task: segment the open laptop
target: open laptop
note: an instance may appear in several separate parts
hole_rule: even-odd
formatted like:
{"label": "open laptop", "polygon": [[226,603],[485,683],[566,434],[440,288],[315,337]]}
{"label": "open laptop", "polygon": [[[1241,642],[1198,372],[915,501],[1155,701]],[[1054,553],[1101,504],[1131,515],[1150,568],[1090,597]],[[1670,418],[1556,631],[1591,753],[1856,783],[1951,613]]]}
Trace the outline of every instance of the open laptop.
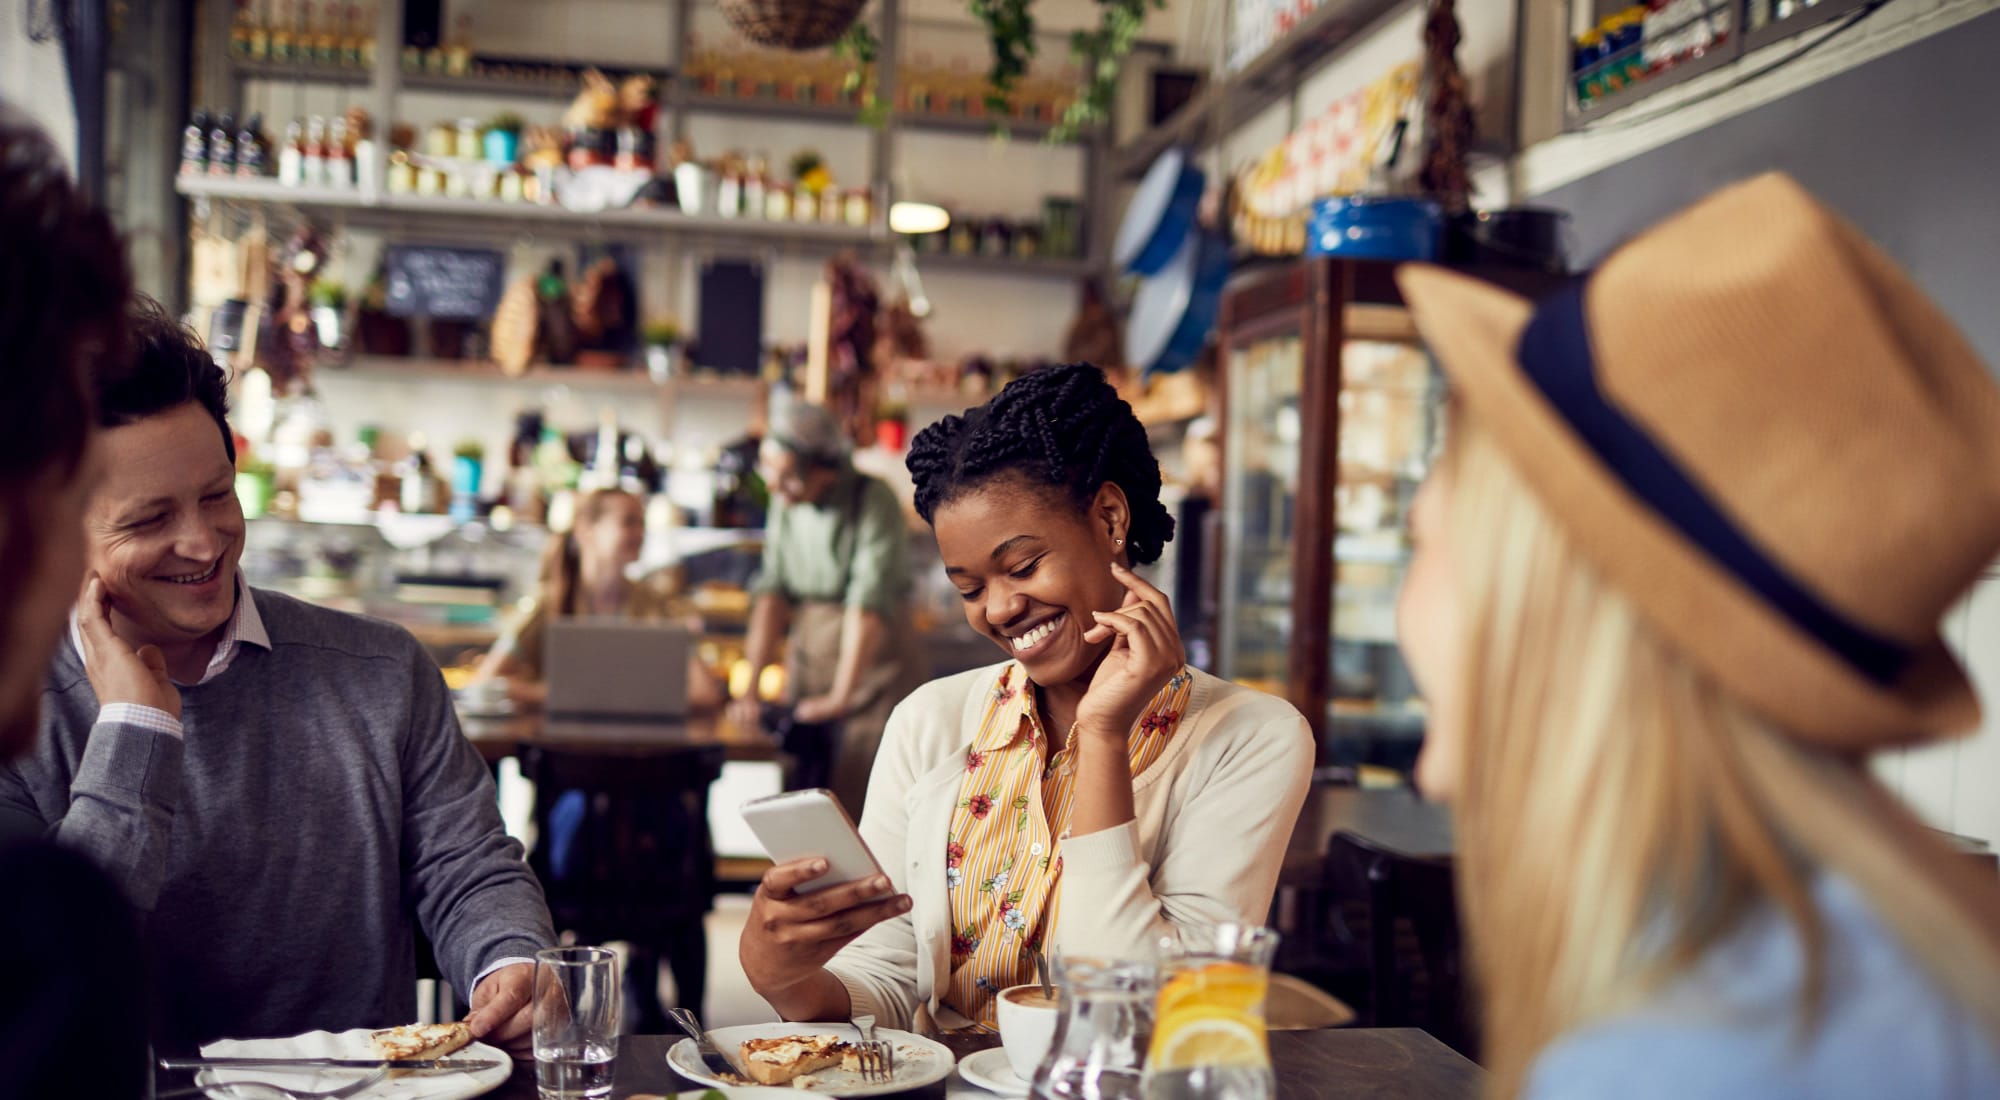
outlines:
{"label": "open laptop", "polygon": [[546,710],[550,718],[640,721],[683,718],[688,712],[688,671],[693,639],[685,627],[598,619],[556,619],[547,626],[545,646]]}

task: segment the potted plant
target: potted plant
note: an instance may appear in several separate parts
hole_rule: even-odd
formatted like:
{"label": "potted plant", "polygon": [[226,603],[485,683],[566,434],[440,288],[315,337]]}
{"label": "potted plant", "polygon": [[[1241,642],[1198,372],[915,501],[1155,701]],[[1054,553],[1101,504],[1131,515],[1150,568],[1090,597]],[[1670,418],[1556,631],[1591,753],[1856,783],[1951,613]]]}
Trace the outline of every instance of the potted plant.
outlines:
{"label": "potted plant", "polygon": [[487,123],[483,139],[485,159],[489,162],[502,167],[512,167],[518,159],[524,123],[519,115],[509,112],[502,112]]}
{"label": "potted plant", "polygon": [[268,461],[246,458],[239,463],[235,479],[235,490],[245,518],[254,520],[264,516],[268,511],[274,495],[275,479],[275,467]]}
{"label": "potted plant", "polygon": [[648,371],[655,382],[663,383],[681,372],[681,353],[685,336],[677,322],[671,318],[660,318],[645,322],[641,331]]}
{"label": "potted plant", "polygon": [[346,291],[342,284],[328,279],[317,279],[308,288],[308,299],[311,319],[317,330],[320,345],[327,349],[341,349],[344,345],[343,321],[347,303]]}

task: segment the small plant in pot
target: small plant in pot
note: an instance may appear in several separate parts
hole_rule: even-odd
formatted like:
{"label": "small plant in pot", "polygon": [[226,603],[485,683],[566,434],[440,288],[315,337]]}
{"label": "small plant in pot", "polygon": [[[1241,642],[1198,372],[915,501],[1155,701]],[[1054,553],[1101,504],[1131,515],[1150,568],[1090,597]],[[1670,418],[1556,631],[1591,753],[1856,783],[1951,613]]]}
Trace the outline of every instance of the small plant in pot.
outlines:
{"label": "small plant in pot", "polygon": [[680,373],[685,335],[676,321],[670,318],[661,318],[648,321],[642,326],[641,335],[645,351],[647,370],[655,382],[664,382]]}

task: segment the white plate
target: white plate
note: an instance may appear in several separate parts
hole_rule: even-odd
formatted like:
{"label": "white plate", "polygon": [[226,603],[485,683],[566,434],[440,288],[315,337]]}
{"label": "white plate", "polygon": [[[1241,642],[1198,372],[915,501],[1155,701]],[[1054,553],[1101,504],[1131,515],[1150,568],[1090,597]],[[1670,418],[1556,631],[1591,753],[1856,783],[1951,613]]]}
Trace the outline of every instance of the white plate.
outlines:
{"label": "white plate", "polygon": [[[948,1048],[932,1040],[909,1032],[877,1027],[876,1036],[894,1046],[894,1074],[890,1083],[869,1084],[857,1073],[835,1068],[812,1075],[818,1083],[808,1091],[839,1097],[868,1097],[897,1093],[930,1085],[949,1077],[956,1061]],[[858,1032],[849,1024],[784,1023],[780,1022],[715,1029],[710,1035],[718,1048],[733,1061],[740,1061],[740,1045],[748,1040],[808,1035],[833,1035],[846,1041],[859,1041]],[[731,1088],[711,1075],[702,1063],[693,1041],[684,1039],[668,1051],[669,1067],[691,1081]]]}
{"label": "white plate", "polygon": [[992,1048],[968,1056],[959,1063],[958,1069],[961,1076],[967,1083],[1003,1097],[1014,1098],[1028,1096],[1031,1087],[1016,1075],[1003,1048]]}
{"label": "white plate", "polygon": [[[506,1052],[477,1041],[449,1057],[497,1061],[501,1065],[489,1070],[416,1074],[388,1079],[356,1095],[355,1100],[459,1100],[488,1093],[506,1082],[513,1072],[513,1061]],[[203,1057],[340,1058],[378,1058],[367,1028],[337,1033],[317,1031],[289,1038],[257,1040],[220,1040],[201,1048]],[[331,1089],[357,1081],[357,1074],[370,1071],[329,1069],[293,1070],[250,1068],[235,1070],[203,1070],[194,1083],[206,1087],[238,1081],[262,1081],[286,1087],[313,1090]]]}
{"label": "white plate", "polygon": [[[761,1086],[730,1086],[719,1090],[729,1100],[778,1100],[785,1097],[794,1100],[800,1095],[797,1089]],[[702,1089],[682,1092],[677,1095],[676,1100],[700,1100],[716,1089]]]}

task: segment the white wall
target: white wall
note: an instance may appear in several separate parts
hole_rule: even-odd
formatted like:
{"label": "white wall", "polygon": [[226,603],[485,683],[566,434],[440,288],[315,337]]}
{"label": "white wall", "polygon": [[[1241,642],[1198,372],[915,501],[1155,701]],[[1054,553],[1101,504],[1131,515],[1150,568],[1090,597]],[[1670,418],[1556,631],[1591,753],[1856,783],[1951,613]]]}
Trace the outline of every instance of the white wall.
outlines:
{"label": "white wall", "polygon": [[1977,733],[1950,742],[1885,754],[1875,759],[1876,773],[1934,827],[2000,847],[2000,573],[1990,574],[1951,615],[1945,627],[1945,638],[1966,665],[1985,705],[1984,723]]}
{"label": "white wall", "polygon": [[[1886,6],[1823,46],[1818,42],[1843,24],[1844,19],[1770,47],[1594,122],[1592,129],[1549,137],[1525,148],[1515,160],[1513,188],[1525,197],[1545,193],[1738,115],[2000,7],[2000,0],[1891,0]],[[1550,19],[1531,22],[1522,43],[1526,72],[1566,72],[1566,30]],[[1539,81],[1535,95],[1524,92],[1522,130],[1528,136],[1552,135],[1560,125],[1561,97]],[[1753,80],[1744,78],[1796,53],[1805,55]]]}
{"label": "white wall", "polygon": [[27,38],[24,7],[28,0],[5,0],[0,5],[0,100],[29,116],[49,134],[72,167],[75,159],[76,123],[69,92],[67,73],[59,42],[36,43]]}

